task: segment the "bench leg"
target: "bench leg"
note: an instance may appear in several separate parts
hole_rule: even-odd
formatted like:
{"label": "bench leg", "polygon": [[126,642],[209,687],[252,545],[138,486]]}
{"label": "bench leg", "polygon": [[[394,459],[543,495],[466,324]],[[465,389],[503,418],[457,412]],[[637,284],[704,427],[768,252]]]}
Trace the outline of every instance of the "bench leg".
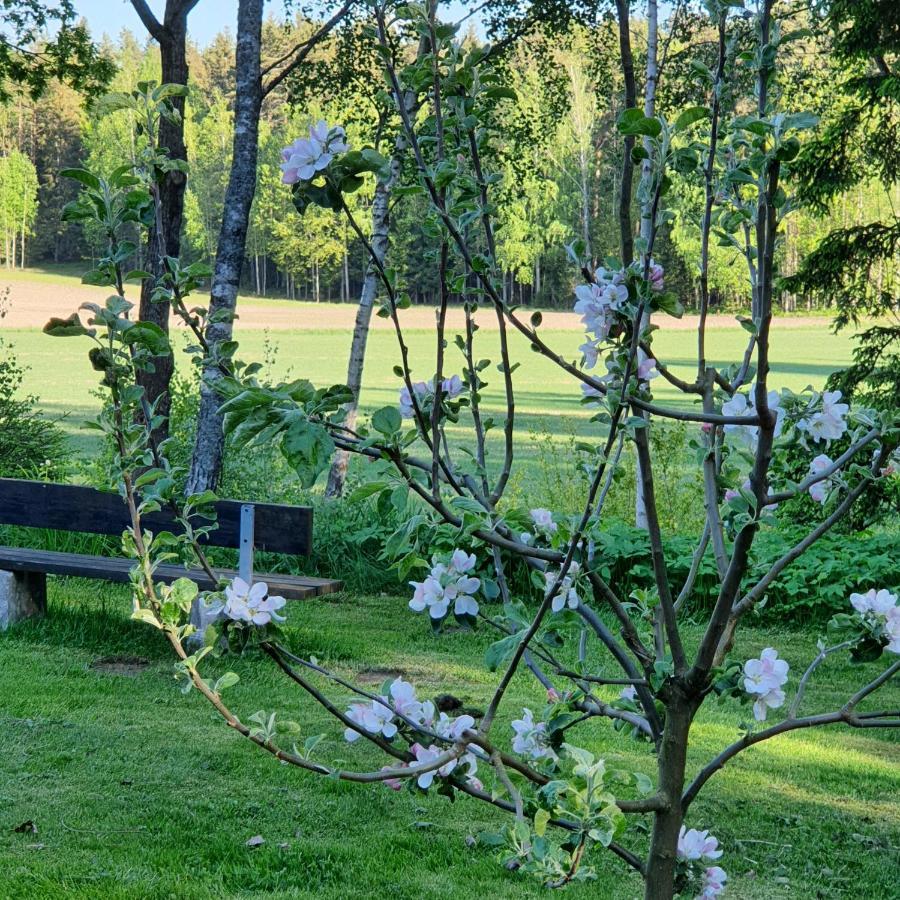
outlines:
{"label": "bench leg", "polygon": [[46,612],[47,599],[46,574],[38,572],[18,572],[0,571],[0,630],[4,630],[19,621],[34,616],[43,616]]}

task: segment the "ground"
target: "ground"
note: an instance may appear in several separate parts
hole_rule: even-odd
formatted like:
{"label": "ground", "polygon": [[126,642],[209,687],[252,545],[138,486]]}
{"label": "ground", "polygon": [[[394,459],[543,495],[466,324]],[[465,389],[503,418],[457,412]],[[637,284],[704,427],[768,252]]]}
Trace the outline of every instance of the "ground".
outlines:
{"label": "ground", "polygon": [[[0,635],[0,898],[141,898],[312,897],[338,900],[390,896],[405,900],[544,897],[547,891],[498,865],[491,851],[468,840],[504,821],[502,814],[466,798],[449,807],[446,798],[327,782],[280,764],[226,728],[197,694],[181,695],[172,677],[171,655],[152,629],[129,621],[126,589],[97,583],[51,580],[49,617]],[[835,728],[793,734],[748,751],[713,779],[691,813],[690,825],[712,829],[725,848],[731,898],[898,898],[896,874],[900,854],[900,747],[897,734]],[[337,596],[290,604],[288,642],[296,649],[378,685],[387,669],[414,681],[425,696],[449,690],[474,706],[483,706],[496,679],[482,666],[487,634],[454,633],[435,639],[424,620],[410,613],[400,587],[386,596]],[[50,416],[61,417],[81,455],[95,447],[81,426],[99,407],[84,339],[49,339],[39,329],[49,315],[67,315],[98,292],[56,272],[9,273],[12,312],[0,322],[0,334],[30,368],[27,385]],[[343,381],[353,307],[243,300],[237,331],[244,360],[261,359],[278,347],[275,372],[324,384]],[[357,745],[348,747],[330,722],[260,657],[220,661],[242,676],[229,698],[243,718],[263,707],[300,722],[304,735],[327,734],[316,754],[348,766],[382,764]],[[516,338],[514,358],[530,363],[517,371],[519,448],[530,432],[545,431],[550,449],[593,427],[573,385]],[[832,335],[825,319],[779,318],[774,329],[775,384],[800,390],[850,361],[850,338]],[[363,404],[368,409],[396,401],[395,338],[379,319],[369,349]],[[736,737],[747,710],[710,704],[695,724],[691,766],[695,769]],[[836,708],[878,668],[829,659],[809,696],[810,712]],[[815,652],[816,632],[746,628],[736,653],[744,659],[776,645],[797,672]],[[597,851],[598,882],[568,889],[569,897],[629,900],[640,895],[639,885],[618,861]],[[598,725],[584,740],[617,768],[652,772],[647,750]],[[695,346],[692,320],[662,319],[656,352],[688,377]],[[425,378],[435,335],[426,309],[406,313],[416,377]],[[581,339],[576,316],[560,312],[544,319],[548,341],[574,359]],[[732,321],[716,317],[709,341],[712,357],[735,359],[748,336]],[[538,711],[545,701],[525,675],[514,680],[500,726],[505,729],[526,703]],[[486,403],[500,409],[500,376],[490,368]],[[646,838],[634,830],[624,842],[640,851]],[[657,381],[658,400],[675,401],[674,391]],[[882,697],[896,709],[899,691]],[[265,842],[254,849],[246,842],[259,834]],[[689,646],[699,631],[686,625]]]}
{"label": "ground", "polygon": [[[126,591],[116,586],[60,580],[51,585],[49,617],[0,636],[0,890],[2,898],[292,898],[363,898],[390,896],[406,900],[542,897],[544,889],[496,864],[492,851],[467,840],[505,820],[503,815],[465,797],[451,807],[446,798],[334,783],[280,764],[227,728],[197,694],[182,695],[173,680],[170,653],[153,629],[128,621]],[[690,824],[712,829],[724,847],[733,898],[896,898],[896,866],[900,844],[900,750],[896,735],[835,729],[795,733],[748,751],[712,780],[691,813]],[[435,638],[424,620],[407,610],[405,597],[336,597],[289,604],[289,644],[348,674],[361,673],[377,684],[385,673],[364,674],[375,666],[402,673],[428,695],[449,690],[473,706],[484,705],[493,679],[481,664],[489,635],[460,633]],[[243,718],[264,707],[301,723],[304,735],[327,733],[315,755],[351,766],[381,764],[370,752],[346,745],[329,721],[262,657],[216,662],[242,676],[228,698]],[[691,763],[693,769],[738,735],[741,708],[712,704],[697,720]],[[832,659],[823,669],[810,696],[810,712],[836,707],[877,668]],[[600,881],[567,889],[570,898],[636,898],[641,888],[620,863],[598,850],[593,857]],[[748,656],[774,643],[796,670],[814,653],[814,634],[748,628],[739,649]],[[651,772],[649,751],[600,725],[586,741],[614,767]],[[500,729],[527,704],[538,710],[544,701],[525,675],[514,681]],[[149,665],[130,675],[90,665],[99,658],[117,654],[142,657]],[[639,849],[646,839],[632,831],[624,843]],[[258,834],[266,842],[254,849],[245,843]],[[29,821],[37,830],[14,830]]]}

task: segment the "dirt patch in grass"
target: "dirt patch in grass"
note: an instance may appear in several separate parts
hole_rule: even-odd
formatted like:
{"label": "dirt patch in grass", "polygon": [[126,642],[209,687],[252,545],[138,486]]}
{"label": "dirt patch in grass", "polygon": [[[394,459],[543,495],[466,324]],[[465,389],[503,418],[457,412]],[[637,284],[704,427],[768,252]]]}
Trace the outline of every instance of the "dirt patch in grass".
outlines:
{"label": "dirt patch in grass", "polygon": [[358,674],[357,679],[360,683],[379,686],[387,680],[393,680],[399,677],[409,681],[411,673],[402,669],[386,667],[372,667],[361,670]]}
{"label": "dirt patch in grass", "polygon": [[[235,328],[238,333],[245,330],[298,331],[333,330],[352,332],[356,316],[356,304],[316,303],[241,297],[238,303]],[[41,328],[51,316],[67,316],[83,302],[104,302],[109,293],[108,289],[68,283],[59,285],[21,280],[12,275],[0,281],[0,286],[9,285],[9,310],[3,321],[3,328]],[[404,329],[429,330],[435,326],[435,310],[429,306],[415,306],[401,312],[400,316]],[[577,332],[581,328],[579,315],[572,311],[550,310],[543,314],[543,329]],[[778,319],[778,328],[807,328],[813,326],[825,327],[831,323],[831,319],[815,316],[792,316]],[[666,330],[697,330],[697,315],[685,315],[681,320],[659,315],[658,320]],[[736,328],[735,316],[729,314],[710,314],[708,328]],[[458,330],[464,326],[464,314],[461,308],[450,308],[446,327]],[[390,321],[375,317],[371,326],[374,330],[394,329]],[[480,324],[483,329],[496,329],[497,325],[492,316],[485,316]],[[172,326],[175,333],[186,333],[186,328],[173,316]],[[129,286],[129,299],[136,303],[138,298],[138,288]],[[523,320],[528,321],[527,311],[522,314]]]}
{"label": "dirt patch in grass", "polygon": [[134,677],[142,673],[149,666],[149,661],[143,657],[124,655],[116,655],[97,658],[90,663],[89,668],[102,674]]}

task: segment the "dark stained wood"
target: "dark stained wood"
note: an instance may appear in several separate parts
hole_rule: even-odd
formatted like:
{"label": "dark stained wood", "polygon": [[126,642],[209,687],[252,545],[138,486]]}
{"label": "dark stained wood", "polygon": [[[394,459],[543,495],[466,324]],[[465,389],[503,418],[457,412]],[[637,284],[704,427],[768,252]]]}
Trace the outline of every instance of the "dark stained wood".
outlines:
{"label": "dark stained wood", "polygon": [[[64,575],[125,583],[130,582],[130,572],[135,563],[132,559],[112,558],[10,547],[0,547],[0,569],[16,572],[38,572],[56,575]],[[303,599],[339,592],[342,588],[342,582],[330,580],[279,574],[256,574],[255,581],[265,581],[271,594],[283,596],[288,599]],[[170,583],[181,577],[188,577],[204,591],[217,587],[204,571],[173,565],[161,565],[156,569],[155,578],[161,582]],[[216,570],[223,580],[232,580],[238,573],[232,570]]]}
{"label": "dark stained wood", "polygon": [[[127,508],[119,495],[88,487],[12,479],[0,479],[0,524],[27,526],[67,531],[114,535],[120,535],[130,524]],[[312,546],[313,509],[278,504],[254,503],[255,513],[255,550],[297,555],[310,555]],[[215,503],[218,526],[206,539],[210,545],[234,548],[239,548],[241,501],[221,500]],[[142,516],[144,527],[153,532],[177,530],[174,517],[166,510]]]}

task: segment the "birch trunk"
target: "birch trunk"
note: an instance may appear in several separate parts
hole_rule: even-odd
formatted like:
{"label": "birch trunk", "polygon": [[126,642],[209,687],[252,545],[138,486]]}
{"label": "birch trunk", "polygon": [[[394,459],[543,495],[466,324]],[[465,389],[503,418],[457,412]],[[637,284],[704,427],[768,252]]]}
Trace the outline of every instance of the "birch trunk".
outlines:
{"label": "birch trunk", "polygon": [[[646,81],[644,103],[644,115],[649,118],[655,116],[656,94],[658,75],[658,8],[656,0],[648,0],[647,9],[648,47],[646,67]],[[636,479],[635,522],[637,527],[646,529],[648,524],[645,499],[643,493],[640,463],[636,456]],[[645,248],[651,237],[654,226],[652,219],[652,202],[648,194],[641,203],[641,210],[640,236]],[[643,184],[649,183],[652,164],[649,156],[652,150],[649,137],[644,137],[643,143],[648,155],[642,162],[641,173]],[[650,323],[650,314],[648,310],[644,315],[641,325],[645,329]]]}
{"label": "birch trunk", "polygon": [[[377,271],[370,260],[365,273],[353,334],[348,365],[347,384],[351,391],[354,399],[345,406],[346,413],[345,422],[349,428],[355,427],[358,413],[358,403],[362,382],[365,355],[370,324],[379,281]],[[379,262],[384,261],[388,245],[390,222],[390,201],[392,192],[400,176],[403,158],[407,146],[405,138],[401,132],[396,139],[388,176],[377,180],[372,208],[372,248]],[[330,470],[326,490],[326,497],[338,497],[342,494],[346,479],[349,456],[344,452],[337,452]]]}

